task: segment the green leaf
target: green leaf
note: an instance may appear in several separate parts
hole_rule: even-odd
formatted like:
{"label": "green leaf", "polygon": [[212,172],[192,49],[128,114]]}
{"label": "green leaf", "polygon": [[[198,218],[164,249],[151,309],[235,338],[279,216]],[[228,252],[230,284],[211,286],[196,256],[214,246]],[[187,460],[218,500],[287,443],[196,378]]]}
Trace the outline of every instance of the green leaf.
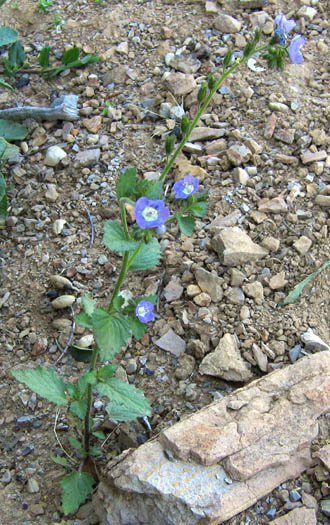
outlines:
{"label": "green leaf", "polygon": [[148,190],[145,195],[148,199],[155,200],[162,200],[163,196],[163,186],[162,182],[158,181],[154,181],[151,185],[149,184]]}
{"label": "green leaf", "polygon": [[85,313],[80,313],[82,314],[77,314],[74,316],[75,322],[79,325],[87,328],[92,329],[93,327],[91,319],[91,316]]}
{"label": "green leaf", "polygon": [[62,378],[57,374],[53,368],[44,369],[39,366],[35,369],[17,370],[11,370],[12,375],[19,381],[25,384],[33,391],[42,397],[46,398],[47,400],[56,404],[57,405],[67,405],[68,401],[66,397],[66,386]]}
{"label": "green leaf", "polygon": [[93,300],[92,294],[84,294],[82,298],[82,303],[84,312],[90,317],[95,309],[96,302],[94,298]]}
{"label": "green leaf", "polygon": [[293,290],[288,294],[279,306],[284,306],[293,302],[297,300],[300,296],[305,286],[311,281],[320,273],[329,266],[330,266],[330,260],[329,260],[324,264],[316,271],[312,273],[306,278],[295,286]]}
{"label": "green leaf", "polygon": [[66,386],[66,392],[74,399],[79,400],[81,397],[81,393],[80,391],[74,383],[67,383]]}
{"label": "green leaf", "polygon": [[8,55],[9,61],[14,70],[16,71],[21,68],[24,64],[26,57],[22,43],[18,39],[18,41],[11,45]]}
{"label": "green leaf", "polygon": [[101,395],[105,395],[110,399],[110,403],[106,407],[106,409],[111,418],[117,421],[129,421],[137,418],[151,415],[151,410],[150,405],[143,392],[134,386],[119,379],[120,378],[113,377],[105,383],[99,383],[96,385],[96,389]]}
{"label": "green leaf", "polygon": [[120,176],[117,182],[116,187],[117,200],[123,197],[130,197],[132,194],[136,184],[136,168],[127,168]]}
{"label": "green leaf", "polygon": [[105,432],[99,431],[94,431],[93,433],[92,431],[92,435],[100,439],[105,439],[106,437],[104,433]]}
{"label": "green leaf", "polygon": [[113,307],[117,312],[121,312],[123,304],[125,303],[125,299],[123,296],[119,295],[117,295],[113,301]]}
{"label": "green leaf", "polygon": [[58,455],[54,456],[50,456],[51,458],[54,462],[63,466],[67,466],[69,465],[68,460],[64,457],[62,457]]}
{"label": "green leaf", "polygon": [[78,381],[78,383],[80,390],[83,394],[87,391],[87,387],[89,383],[90,384],[94,385],[96,383],[97,379],[97,371],[95,370],[91,370],[93,371],[88,372],[80,377]]}
{"label": "green leaf", "polygon": [[142,338],[147,331],[148,327],[146,323],[142,323],[137,319],[139,318],[130,317],[129,320],[130,325],[132,333],[136,340],[138,340]]}
{"label": "green leaf", "polygon": [[200,201],[200,200],[196,202],[193,205],[189,206],[189,210],[194,216],[199,217],[203,217],[206,215],[208,207],[208,202],[206,201]]}
{"label": "green leaf", "polygon": [[80,441],[79,441],[75,438],[71,436],[68,436],[68,440],[70,444],[73,448],[78,450],[80,451],[84,450],[82,445]]}
{"label": "green leaf", "polygon": [[151,242],[144,245],[133,262],[129,268],[130,271],[144,270],[147,269],[152,268],[158,264],[159,264],[161,255],[160,246],[159,242],[156,238],[152,238]]}
{"label": "green leaf", "polygon": [[48,46],[44,46],[41,50],[39,56],[39,63],[42,68],[47,68],[49,65],[49,58],[51,49],[52,48]]}
{"label": "green leaf", "polygon": [[118,313],[110,314],[105,310],[101,308],[95,310],[92,317],[95,340],[100,350],[100,357],[102,361],[111,360],[116,353],[120,352],[123,346],[125,346],[127,341],[131,335],[129,321],[124,315]]}
{"label": "green leaf", "polygon": [[78,60],[79,64],[78,64],[73,67],[82,67],[96,62],[99,61],[99,57],[100,58],[98,54],[87,54],[81,59]]}
{"label": "green leaf", "polygon": [[30,131],[24,126],[20,125],[13,121],[4,119],[0,119],[0,137],[9,140],[24,140]]}
{"label": "green leaf", "polygon": [[98,379],[102,381],[104,381],[109,378],[113,377],[114,374],[117,368],[117,365],[113,364],[109,364],[104,366],[103,367],[98,369],[97,374]]}
{"label": "green leaf", "polygon": [[178,215],[177,217],[178,221],[178,225],[180,230],[183,234],[187,236],[191,236],[193,233],[195,225],[195,218],[191,216],[183,216],[179,214]]}
{"label": "green leaf", "polygon": [[135,241],[130,241],[126,240],[125,234],[123,229],[117,221],[113,220],[107,220],[104,225],[104,236],[103,241],[106,246],[110,249],[114,251],[124,252],[125,251],[132,251],[136,249],[139,243]]}
{"label": "green leaf", "polygon": [[0,137],[0,161],[5,161],[9,159],[10,158],[14,157],[19,153],[19,149],[17,146],[13,145],[8,142],[1,136]]}
{"label": "green leaf", "polygon": [[84,472],[73,471],[68,475],[63,478],[60,484],[63,490],[62,499],[62,507],[65,514],[67,515],[77,510],[81,504],[85,502],[86,498],[92,493],[92,487],[95,482],[93,477],[90,473]]}
{"label": "green leaf", "polygon": [[10,27],[6,26],[1,26],[0,29],[0,46],[2,46],[16,42],[18,39],[18,32],[14,29]]}
{"label": "green leaf", "polygon": [[87,410],[87,401],[84,399],[83,399],[79,401],[74,401],[70,406],[70,410],[81,419],[83,420],[86,414]]}
{"label": "green leaf", "polygon": [[103,455],[103,453],[101,449],[96,447],[90,447],[89,454],[90,452],[90,455],[94,456],[98,456]]}
{"label": "green leaf", "polygon": [[72,48],[71,48],[65,52],[64,53],[62,57],[62,62],[64,65],[68,65],[73,62],[77,60],[78,60],[81,50],[79,47],[74,47]]}
{"label": "green leaf", "polygon": [[70,345],[69,350],[73,358],[78,362],[82,362],[87,363],[91,361],[93,351],[91,348],[81,347],[77,345]]}
{"label": "green leaf", "polygon": [[12,91],[15,89],[11,86],[11,85],[6,82],[1,78],[0,79],[0,87],[3,87]]}

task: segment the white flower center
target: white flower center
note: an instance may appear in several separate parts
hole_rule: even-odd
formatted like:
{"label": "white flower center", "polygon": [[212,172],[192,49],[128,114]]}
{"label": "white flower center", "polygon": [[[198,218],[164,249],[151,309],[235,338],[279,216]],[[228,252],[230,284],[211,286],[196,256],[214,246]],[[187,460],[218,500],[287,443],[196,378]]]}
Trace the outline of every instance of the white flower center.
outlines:
{"label": "white flower center", "polygon": [[185,184],[183,192],[186,194],[187,194],[191,193],[194,189],[194,186],[191,184]]}
{"label": "white flower center", "polygon": [[143,317],[145,316],[147,312],[145,308],[146,307],[141,306],[143,307],[139,307],[138,312],[139,316]]}
{"label": "white flower center", "polygon": [[154,221],[158,219],[158,212],[155,208],[148,206],[143,210],[142,214],[145,220],[149,222]]}

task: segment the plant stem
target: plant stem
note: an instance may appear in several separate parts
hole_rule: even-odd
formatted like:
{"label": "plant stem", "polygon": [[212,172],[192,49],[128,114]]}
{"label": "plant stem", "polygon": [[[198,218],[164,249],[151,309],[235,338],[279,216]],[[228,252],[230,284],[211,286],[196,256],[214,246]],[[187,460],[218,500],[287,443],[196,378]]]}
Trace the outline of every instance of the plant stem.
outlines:
{"label": "plant stem", "polygon": [[[87,407],[84,422],[84,449],[88,457],[90,448],[90,417],[92,402],[92,384],[89,383],[87,387]],[[98,354],[98,348],[95,344],[93,351],[89,369],[89,373],[96,369],[96,365]]]}
{"label": "plant stem", "polygon": [[226,78],[242,64],[245,62],[255,54],[260,52],[268,48],[268,44],[257,49],[249,56],[236,61],[231,67],[224,72],[216,83],[213,89],[210,90],[204,102],[198,110],[196,115],[190,124],[189,127],[182,140],[171,157],[168,160],[163,171],[160,176],[160,181],[163,182],[163,181],[173,165],[176,159],[183,149],[184,146],[188,140],[193,130],[196,126],[200,118],[203,114],[207,108],[211,101],[214,95],[220,87]]}

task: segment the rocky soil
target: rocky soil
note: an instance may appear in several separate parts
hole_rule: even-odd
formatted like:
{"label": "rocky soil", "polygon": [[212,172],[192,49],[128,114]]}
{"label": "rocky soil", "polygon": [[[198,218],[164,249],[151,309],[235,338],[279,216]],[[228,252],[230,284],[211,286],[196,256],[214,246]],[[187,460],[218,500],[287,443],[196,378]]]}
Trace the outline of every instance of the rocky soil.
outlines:
{"label": "rocky soil", "polygon": [[[192,116],[196,108],[196,90],[207,74],[215,69],[231,46],[238,56],[257,24],[263,27],[263,38],[272,33],[274,17],[281,12],[297,20],[297,29],[306,39],[303,65],[288,64],[284,72],[252,70],[266,65],[261,61],[242,68],[224,84],[169,178],[169,183],[188,172],[200,176],[201,186],[209,195],[209,215],[199,222],[192,238],[184,237],[174,225],[163,238],[163,267],[136,275],[125,287],[136,296],[156,291],[160,297],[158,317],[140,343],[132,342],[118,358],[120,375],[144,390],[152,405],[151,433],[140,423],[115,427],[106,418],[102,398],[95,401],[95,413],[108,437],[99,466],[101,474],[107,460],[129,446],[136,446],[161,430],[254,379],[294,362],[307,354],[325,350],[330,343],[329,314],[330,290],[329,267],[307,286],[297,302],[281,308],[280,304],[294,286],[329,260],[330,194],[329,77],[329,8],[327,0],[230,2],[106,0],[99,6],[91,0],[55,1],[47,14],[38,14],[33,0],[18,0],[18,10],[9,0],[1,9],[1,23],[17,28],[32,64],[36,64],[37,50],[49,43],[57,58],[71,45],[81,46],[84,52],[100,53],[101,60],[83,70],[75,70],[48,81],[29,73],[27,85],[0,94],[0,109],[21,104],[48,107],[55,97],[70,93],[77,95],[81,118],[74,122],[27,122],[31,133],[21,145],[21,154],[4,171],[9,189],[10,209],[6,228],[0,232],[1,289],[0,418],[0,489],[2,524],[98,523],[89,503],[73,517],[62,516],[58,483],[63,471],[49,459],[49,453],[60,452],[59,442],[67,448],[68,424],[64,410],[59,412],[14,380],[9,369],[20,366],[54,365],[63,376],[77,378],[85,365],[75,362],[68,352],[60,357],[72,335],[72,310],[55,311],[50,301],[63,291],[55,289],[49,278],[56,273],[71,280],[74,313],[79,313],[82,294],[90,291],[104,305],[115,282],[119,260],[102,246],[103,221],[119,216],[114,193],[118,174],[128,166],[135,166],[141,177],[159,172],[164,164],[164,135],[176,127],[181,105]],[[330,513],[330,491],[327,475],[320,474],[318,464],[297,479],[286,482],[252,508],[227,521],[231,524],[266,524],[297,507],[316,509],[318,523],[327,524]],[[314,452],[329,441],[329,412],[320,419],[320,435],[313,445]],[[222,353],[220,362],[213,353],[224,336],[231,341],[230,354]],[[49,148],[56,145],[65,153],[50,161]],[[310,342],[305,334],[311,330],[324,342]],[[219,11],[232,16],[235,21],[219,22]],[[76,342],[87,332],[76,326],[73,337]],[[54,28],[55,13],[64,23]]]}

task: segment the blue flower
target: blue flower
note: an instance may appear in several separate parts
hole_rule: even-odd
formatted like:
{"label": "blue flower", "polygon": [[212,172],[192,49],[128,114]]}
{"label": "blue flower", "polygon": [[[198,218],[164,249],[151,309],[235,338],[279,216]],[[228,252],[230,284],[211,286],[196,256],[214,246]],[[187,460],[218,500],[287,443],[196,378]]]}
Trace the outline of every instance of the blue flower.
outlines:
{"label": "blue flower", "polygon": [[135,207],[135,215],[138,226],[142,229],[159,227],[163,225],[168,218],[170,213],[164,202],[161,200],[150,200],[145,197],[142,197],[137,200]]}
{"label": "blue flower", "polygon": [[302,62],[303,62],[304,58],[302,52],[301,54],[300,48],[304,45],[306,41],[305,40],[301,35],[296,35],[292,40],[289,47],[289,55],[291,60],[294,64],[298,64]]}
{"label": "blue flower", "polygon": [[136,315],[140,322],[145,323],[145,324],[149,322],[154,320],[155,316],[153,312],[154,304],[150,302],[145,300],[142,300],[137,304],[136,309]]}
{"label": "blue flower", "polygon": [[157,228],[157,234],[159,235],[163,235],[166,231],[167,229],[165,224],[162,225]]}
{"label": "blue flower", "polygon": [[184,178],[184,179],[177,182],[173,185],[173,187],[175,194],[175,198],[180,199],[185,199],[196,192],[198,188],[199,184],[199,179],[198,177],[194,177],[189,174],[187,174]]}
{"label": "blue flower", "polygon": [[286,15],[277,15],[275,19],[276,29],[274,33],[277,38],[280,45],[285,45],[288,34],[296,25],[296,22],[293,20],[287,20],[285,16]]}

